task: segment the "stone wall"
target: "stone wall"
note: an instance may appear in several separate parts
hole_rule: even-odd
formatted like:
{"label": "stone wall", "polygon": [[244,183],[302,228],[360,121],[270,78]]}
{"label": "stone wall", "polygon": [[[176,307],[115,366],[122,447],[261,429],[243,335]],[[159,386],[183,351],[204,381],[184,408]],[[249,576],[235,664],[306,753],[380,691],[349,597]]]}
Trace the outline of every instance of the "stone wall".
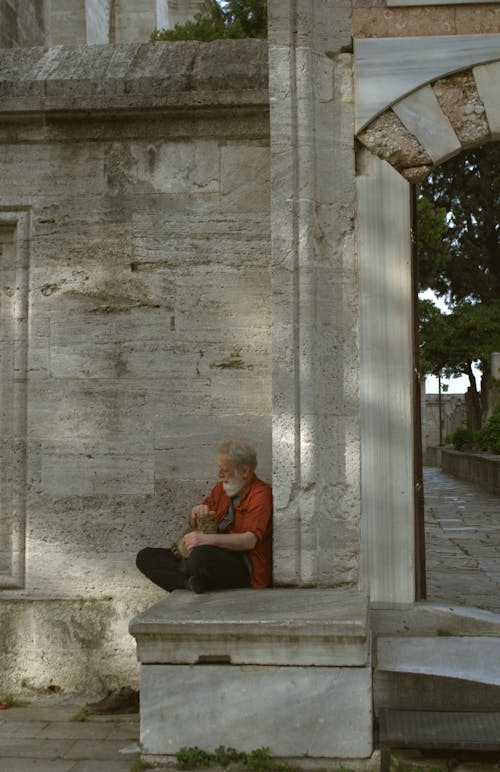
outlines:
{"label": "stone wall", "polygon": [[500,21],[497,3],[467,2],[462,4],[461,0],[456,3],[447,2],[447,0],[409,0],[353,0],[352,23],[353,37],[358,38],[420,37],[442,35],[484,34],[500,32]]}
{"label": "stone wall", "polygon": [[136,42],[147,42],[155,28],[170,28],[191,18],[203,7],[203,0],[28,0],[1,0],[0,5],[0,48],[65,45],[70,46]]}
{"label": "stone wall", "polygon": [[[65,598],[67,636],[55,637],[50,663],[59,645],[67,647],[72,664],[51,675],[66,689],[123,676],[136,663],[125,629],[129,615],[159,595],[134,567],[135,552],[148,544],[169,545],[183,524],[189,509],[207,493],[215,480],[215,442],[227,436],[244,436],[257,445],[260,475],[271,480],[271,402],[269,160],[266,44],[256,40],[215,44],[153,44],[127,47],[5,51],[0,54],[3,98],[0,116],[0,219],[3,253],[0,273],[3,317],[23,320],[20,327],[4,325],[2,399],[3,461],[19,471],[3,480],[3,583],[6,588],[22,581],[19,565],[26,563],[24,599],[38,600],[35,616],[43,618],[44,598]],[[9,609],[8,670],[14,682],[20,673],[11,662],[30,645],[16,628],[28,612],[12,588],[2,596]],[[26,414],[27,452],[17,464],[17,430],[6,404],[14,395]],[[84,648],[94,638],[93,674],[77,665],[79,625]],[[29,686],[43,687],[50,677],[47,667],[34,667]],[[82,617],[78,597],[97,604]],[[21,508],[25,470],[27,499]],[[117,618],[123,629],[117,638]]]}
{"label": "stone wall", "polygon": [[32,0],[28,3],[19,3],[19,0],[3,0],[0,4],[0,48],[18,47],[40,45],[44,44],[45,17],[44,10],[44,0]]}
{"label": "stone wall", "polygon": [[358,266],[354,233],[355,205],[355,161],[353,135],[352,57],[350,49],[350,2],[276,0],[270,4],[269,42],[272,174],[273,266],[273,483],[275,510],[275,569],[280,583],[307,586],[356,586],[359,580],[360,531],[359,343],[358,338],[359,300]]}
{"label": "stone wall", "polygon": [[433,465],[439,465],[439,460],[436,456],[434,449],[441,444],[444,444],[446,436],[452,433],[461,426],[467,426],[465,395],[441,394],[441,443],[440,443],[439,420],[440,411],[439,404],[439,395],[433,394],[423,394],[421,414],[422,418],[422,447],[424,464]]}
{"label": "stone wall", "polygon": [[495,495],[500,495],[500,456],[486,453],[468,453],[447,448],[441,450],[441,466],[443,471],[460,479],[474,484]]}

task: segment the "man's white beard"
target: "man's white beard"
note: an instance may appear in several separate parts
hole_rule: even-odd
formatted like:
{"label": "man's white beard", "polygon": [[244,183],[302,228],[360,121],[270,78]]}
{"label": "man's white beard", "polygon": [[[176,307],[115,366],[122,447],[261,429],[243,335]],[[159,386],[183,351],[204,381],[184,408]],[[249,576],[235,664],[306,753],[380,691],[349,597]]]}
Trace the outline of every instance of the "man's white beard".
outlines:
{"label": "man's white beard", "polygon": [[225,492],[230,498],[236,495],[241,491],[244,486],[245,482],[239,475],[233,477],[228,480],[224,480],[222,484]]}

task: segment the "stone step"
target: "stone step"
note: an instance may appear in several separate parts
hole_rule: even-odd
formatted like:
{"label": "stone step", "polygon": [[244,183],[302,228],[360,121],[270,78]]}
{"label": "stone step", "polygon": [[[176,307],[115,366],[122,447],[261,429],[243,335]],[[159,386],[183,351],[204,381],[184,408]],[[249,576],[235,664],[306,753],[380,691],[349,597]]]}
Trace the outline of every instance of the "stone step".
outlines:
{"label": "stone step", "polygon": [[500,638],[492,636],[487,637],[475,636],[448,637],[412,636],[381,636],[377,639],[373,678],[374,707],[377,716],[382,708],[420,710],[500,710]]}
{"label": "stone step", "polygon": [[495,636],[500,637],[500,614],[482,609],[472,608],[450,604],[438,604],[423,601],[406,608],[371,607],[370,620],[371,628],[375,637],[387,635],[436,637],[440,635],[457,636]]}
{"label": "stone step", "polygon": [[376,643],[376,651],[375,666],[378,671],[405,673],[427,676],[436,676],[468,681],[479,684],[500,686],[500,637],[492,636],[443,636],[439,637],[409,636],[379,636]]}
{"label": "stone step", "polygon": [[444,710],[465,708],[476,711],[500,710],[500,687],[490,685],[439,677],[408,673],[381,672],[375,671],[373,675],[373,691],[374,711],[377,716],[382,708],[418,710]]}

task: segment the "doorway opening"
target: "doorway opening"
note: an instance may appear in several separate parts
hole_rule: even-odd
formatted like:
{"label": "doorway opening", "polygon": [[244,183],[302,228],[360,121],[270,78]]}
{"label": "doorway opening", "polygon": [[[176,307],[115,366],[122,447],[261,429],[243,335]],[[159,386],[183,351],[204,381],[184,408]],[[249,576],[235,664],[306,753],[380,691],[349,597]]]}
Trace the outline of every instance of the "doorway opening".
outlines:
{"label": "doorway opening", "polygon": [[498,508],[498,499],[494,492],[481,487],[481,479],[474,480],[471,463],[465,462],[473,454],[498,453],[500,442],[500,397],[492,366],[495,352],[500,348],[500,142],[470,148],[433,170],[424,182],[413,188],[415,233],[414,247],[416,271],[414,289],[420,397],[417,404],[415,467],[416,513],[416,597],[461,603],[500,611],[500,539],[500,532],[494,513]]}

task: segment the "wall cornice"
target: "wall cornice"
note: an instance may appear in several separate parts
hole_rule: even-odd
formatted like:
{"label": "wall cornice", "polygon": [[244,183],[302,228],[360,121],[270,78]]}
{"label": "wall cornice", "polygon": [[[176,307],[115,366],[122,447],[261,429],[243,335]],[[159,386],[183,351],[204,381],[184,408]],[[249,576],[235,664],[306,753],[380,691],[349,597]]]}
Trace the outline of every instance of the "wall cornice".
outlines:
{"label": "wall cornice", "polygon": [[4,49],[0,51],[0,117],[18,113],[79,112],[183,109],[196,110],[214,106],[229,107],[268,105],[267,41],[247,40],[224,40],[207,43],[192,42],[128,44],[116,46],[95,46],[18,49]]}

